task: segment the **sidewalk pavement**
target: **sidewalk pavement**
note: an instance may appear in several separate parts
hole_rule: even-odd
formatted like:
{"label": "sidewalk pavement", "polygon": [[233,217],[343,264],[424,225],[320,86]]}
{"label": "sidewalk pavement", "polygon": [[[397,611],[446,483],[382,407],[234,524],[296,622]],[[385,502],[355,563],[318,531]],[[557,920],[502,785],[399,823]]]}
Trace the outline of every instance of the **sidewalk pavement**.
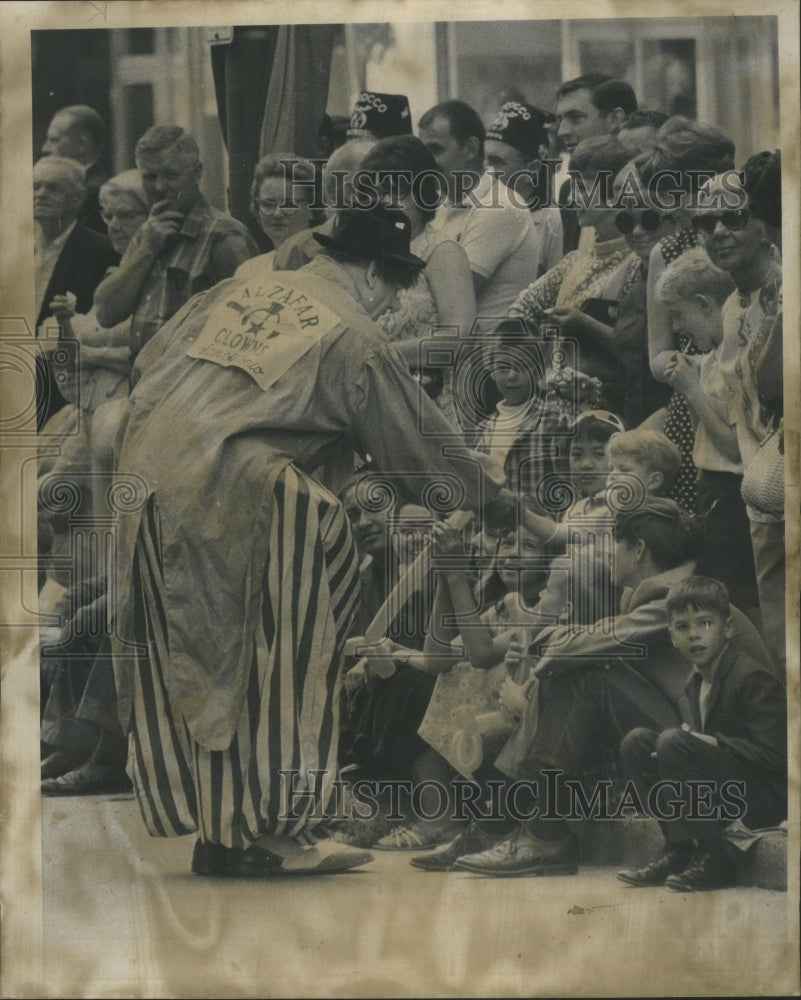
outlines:
{"label": "sidewalk pavement", "polygon": [[534,996],[781,995],[789,990],[797,957],[789,936],[788,893],[745,887],[694,895],[628,887],[616,879],[617,865],[586,865],[576,877],[494,879],[463,873],[425,873],[409,867],[406,852],[375,852],[375,862],[358,871],[332,876],[221,880],[189,875],[193,838],[150,839],[131,797],[50,798],[42,801],[44,966],[42,997]]}

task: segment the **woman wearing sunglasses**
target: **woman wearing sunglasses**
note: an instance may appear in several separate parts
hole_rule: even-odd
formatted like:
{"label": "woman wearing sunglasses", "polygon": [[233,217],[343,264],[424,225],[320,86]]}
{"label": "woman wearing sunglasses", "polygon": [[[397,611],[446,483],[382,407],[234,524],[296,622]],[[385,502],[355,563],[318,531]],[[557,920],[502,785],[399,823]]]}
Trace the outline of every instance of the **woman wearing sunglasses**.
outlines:
{"label": "woman wearing sunglasses", "polygon": [[577,401],[619,413],[623,402],[623,383],[612,345],[612,314],[638,276],[639,262],[626,245],[615,223],[612,181],[629,161],[629,152],[614,138],[595,137],[582,141],[571,154],[571,176],[580,227],[595,229],[595,241],[589,247],[570,252],[557,265],[522,291],[509,310],[510,317],[521,317],[538,330],[558,327],[562,340],[554,342],[554,363],[549,370],[544,419],[549,426],[568,428],[581,407]]}
{"label": "woman wearing sunglasses", "polygon": [[[639,270],[635,281],[619,304],[611,337],[613,350],[624,379],[624,399],[620,413],[627,427],[637,427],[645,420],[664,409],[670,397],[671,389],[653,378],[649,365],[646,295],[650,253],[660,240],[674,232],[674,221],[672,213],[640,205],[622,208],[615,216],[616,227],[624,237],[628,247],[639,259]],[[615,178],[613,190],[616,202],[625,203],[623,195],[636,172],[633,164],[628,164]]]}
{"label": "woman wearing sunglasses", "polygon": [[[770,394],[765,391],[765,361],[771,356],[780,375],[782,316],[782,271],[780,255],[768,236],[759,200],[748,195],[751,158],[743,171],[744,187],[740,187],[739,175],[715,177],[702,192],[709,195],[708,207],[700,207],[692,221],[713,264],[730,274],[737,287],[722,307],[723,336],[718,363],[729,392],[729,419],[735,428],[743,469],[756,462],[762,446],[774,435],[781,416],[781,392]],[[783,663],[785,646],[784,597],[784,516],[781,510],[756,509],[753,498],[746,498],[764,634]],[[724,191],[739,190],[741,208],[724,208]],[[774,153],[775,161],[778,170],[778,153]]]}
{"label": "woman wearing sunglasses", "polygon": [[[693,227],[690,206],[698,183],[697,172],[717,174],[734,167],[734,146],[730,139],[714,127],[679,116],[667,120],[659,131],[652,151],[634,160],[641,183],[665,195],[663,204],[668,202],[668,192],[661,182],[674,191],[678,188],[681,195],[672,213],[674,230],[654,247],[650,258],[647,287],[648,342],[651,373],[658,381],[667,383],[666,370],[677,350],[688,355],[701,353],[689,336],[675,334],[666,310],[656,294],[656,284],[669,263],[690,249],[699,245],[700,237]],[[679,476],[669,495],[688,511],[694,511],[696,469],[692,460],[694,433],[691,415],[684,396],[674,392],[668,403],[662,430],[682,451],[682,466]]]}

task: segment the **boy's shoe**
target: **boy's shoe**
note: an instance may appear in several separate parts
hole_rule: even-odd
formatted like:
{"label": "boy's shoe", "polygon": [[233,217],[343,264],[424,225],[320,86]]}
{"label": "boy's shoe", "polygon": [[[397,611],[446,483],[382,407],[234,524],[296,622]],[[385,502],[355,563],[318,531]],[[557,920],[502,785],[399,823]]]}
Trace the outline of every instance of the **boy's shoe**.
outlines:
{"label": "boy's shoe", "polygon": [[637,887],[656,886],[664,885],[668,876],[683,872],[691,861],[694,851],[692,841],[685,844],[668,845],[659,854],[646,864],[636,869],[627,869],[619,872],[617,877],[622,881]]}
{"label": "boy's shoe", "polygon": [[465,829],[447,843],[440,846],[431,852],[414,857],[410,859],[410,864],[418,869],[426,871],[452,871],[456,860],[465,855],[472,854],[484,851],[508,839],[508,834],[494,836],[486,833],[472,820]]}
{"label": "boy's shoe", "polygon": [[558,840],[550,841],[540,840],[527,831],[519,830],[509,838],[481,853],[462,856],[455,861],[455,868],[486,875],[507,876],[539,876],[576,874],[578,870],[579,847],[576,838],[571,834]]}
{"label": "boy's shoe", "polygon": [[726,853],[722,845],[720,849],[712,850],[703,849],[696,852],[688,866],[680,873],[669,876],[664,885],[675,891],[690,892],[732,887],[736,884],[736,868],[733,860]]}

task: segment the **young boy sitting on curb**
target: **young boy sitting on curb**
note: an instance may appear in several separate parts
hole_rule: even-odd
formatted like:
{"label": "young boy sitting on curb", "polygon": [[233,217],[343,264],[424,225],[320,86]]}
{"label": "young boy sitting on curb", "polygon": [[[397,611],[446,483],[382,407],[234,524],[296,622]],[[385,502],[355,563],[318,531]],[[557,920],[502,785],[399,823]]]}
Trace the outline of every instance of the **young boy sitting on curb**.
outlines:
{"label": "young boy sitting on curb", "polygon": [[643,802],[649,801],[656,782],[671,781],[670,796],[662,794],[676,818],[659,820],[667,844],[661,853],[643,867],[621,871],[618,878],[634,886],[666,885],[676,891],[697,891],[732,886],[737,871],[725,833],[726,822],[741,817],[751,829],[778,825],[787,815],[786,780],[786,698],[784,688],[775,675],[730,644],[733,628],[728,591],[718,580],[695,576],[674,585],[667,596],[667,612],[672,643],[692,668],[678,706],[683,725],[660,732],[644,728],[633,729],[622,742],[621,757],[639,790]]}

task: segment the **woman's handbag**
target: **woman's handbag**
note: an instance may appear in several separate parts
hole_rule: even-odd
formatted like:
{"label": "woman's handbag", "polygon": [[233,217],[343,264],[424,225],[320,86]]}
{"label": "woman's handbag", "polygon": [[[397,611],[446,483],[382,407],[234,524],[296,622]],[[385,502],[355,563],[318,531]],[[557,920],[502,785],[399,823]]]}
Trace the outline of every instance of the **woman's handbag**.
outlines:
{"label": "woman's handbag", "polygon": [[756,454],[744,471],[741,489],[743,500],[750,507],[764,513],[779,517],[784,517],[784,466],[783,421],[762,442]]}

